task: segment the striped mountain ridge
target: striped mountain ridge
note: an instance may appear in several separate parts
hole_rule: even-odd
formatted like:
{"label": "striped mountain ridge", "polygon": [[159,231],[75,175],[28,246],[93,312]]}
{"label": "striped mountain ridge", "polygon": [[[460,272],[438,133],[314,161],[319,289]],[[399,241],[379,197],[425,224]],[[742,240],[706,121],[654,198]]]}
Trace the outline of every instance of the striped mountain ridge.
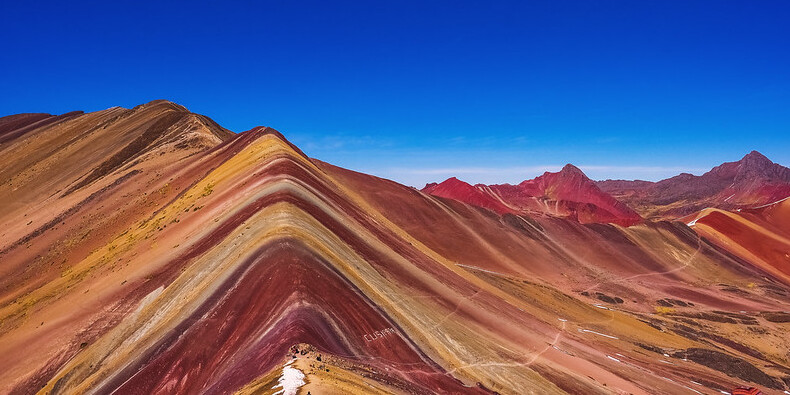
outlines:
{"label": "striped mountain ridge", "polygon": [[[0,392],[17,393],[348,393],[643,393],[718,392],[746,384],[781,393],[789,386],[786,337],[789,288],[786,278],[715,237],[703,238],[682,222],[646,222],[626,228],[605,224],[584,224],[562,218],[491,212],[309,158],[274,129],[261,127],[233,135],[206,118],[169,102],[157,101],[128,110],[119,108],[71,116],[20,132],[15,131],[49,118],[35,116],[8,129],[14,137],[1,144],[0,196],[5,204],[0,212]],[[773,220],[770,229],[778,232],[786,224]]]}

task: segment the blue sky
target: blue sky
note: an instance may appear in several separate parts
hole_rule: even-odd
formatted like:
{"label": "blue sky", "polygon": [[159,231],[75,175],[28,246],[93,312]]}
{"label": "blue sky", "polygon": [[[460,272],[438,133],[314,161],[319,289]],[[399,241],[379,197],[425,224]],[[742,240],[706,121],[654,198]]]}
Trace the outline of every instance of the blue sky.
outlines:
{"label": "blue sky", "polygon": [[779,163],[790,166],[790,2],[785,1],[584,1],[499,2],[381,1],[299,1],[182,3],[174,2],[1,2],[0,7],[0,113],[94,111],[117,105],[128,107],[162,97],[209,116],[237,133],[261,124],[275,127],[312,156],[338,165],[418,186],[454,175],[471,182],[518,182],[569,162],[578,165],[593,178],[661,179],[684,171],[699,173],[722,162],[736,160],[754,148]]}

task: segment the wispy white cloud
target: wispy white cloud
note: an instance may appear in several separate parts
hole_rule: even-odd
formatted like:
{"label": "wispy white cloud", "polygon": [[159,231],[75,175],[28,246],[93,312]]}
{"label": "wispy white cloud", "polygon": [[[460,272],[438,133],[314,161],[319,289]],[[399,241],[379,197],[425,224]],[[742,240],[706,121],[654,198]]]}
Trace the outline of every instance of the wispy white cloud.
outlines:
{"label": "wispy white cloud", "polygon": [[[555,172],[560,170],[564,165],[537,165],[533,166],[497,167],[393,167],[374,169],[359,169],[365,172],[397,181],[405,184],[419,187],[430,182],[439,182],[451,177],[455,177],[474,184],[479,183],[491,184],[502,183],[518,183],[524,180],[533,178],[545,172]],[[673,176],[683,172],[698,174],[703,173],[706,169],[677,166],[629,166],[607,165],[578,165],[590,178],[598,180],[611,179],[638,179],[655,181]]]}
{"label": "wispy white cloud", "polygon": [[[395,167],[381,169],[383,172],[422,175],[447,174],[490,174],[494,175],[501,174],[524,174],[549,171],[550,172],[559,171],[564,165],[535,165],[537,166],[515,167],[458,167],[436,168],[417,168]],[[609,172],[621,174],[647,175],[654,174],[661,174],[669,172],[682,173],[680,172],[698,173],[706,170],[700,168],[652,166],[623,166],[601,165],[579,165],[578,167],[586,172]]]}
{"label": "wispy white cloud", "polygon": [[394,144],[392,140],[366,135],[342,134],[328,134],[317,137],[296,134],[289,139],[296,144],[302,149],[311,154],[323,154],[340,150],[382,149],[391,148]]}
{"label": "wispy white cloud", "polygon": [[388,168],[382,170],[388,173],[394,173],[418,175],[435,175],[446,174],[467,175],[473,174],[477,175],[512,174],[523,174],[548,171],[559,171],[563,166],[553,165],[546,165],[544,166],[514,167],[459,167],[437,168]]}
{"label": "wispy white cloud", "polygon": [[620,173],[650,174],[655,173],[677,172],[696,173],[707,171],[709,169],[674,166],[669,167],[665,166],[621,166],[599,165],[580,165],[578,167],[585,171],[608,171]]}

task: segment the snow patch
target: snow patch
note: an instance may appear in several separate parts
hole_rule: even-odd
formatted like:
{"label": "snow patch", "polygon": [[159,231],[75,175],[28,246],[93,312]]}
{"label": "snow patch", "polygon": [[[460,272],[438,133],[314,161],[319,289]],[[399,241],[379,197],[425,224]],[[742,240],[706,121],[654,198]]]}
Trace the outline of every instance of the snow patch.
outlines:
{"label": "snow patch", "polygon": [[784,201],[790,199],[790,196],[787,197],[774,202],[759,206],[753,208],[756,209],[767,207]]}
{"label": "snow patch", "polygon": [[691,226],[695,225],[698,220],[708,215],[712,208],[713,207],[706,207],[698,212],[696,217],[691,222],[687,223],[687,226]]}
{"label": "snow patch", "polygon": [[500,276],[506,277],[508,275],[494,271],[483,269],[479,267],[468,265],[460,264],[456,264],[456,266],[467,268],[484,272],[497,275]]}
{"label": "snow patch", "polygon": [[281,376],[278,380],[278,384],[271,389],[282,387],[282,389],[276,392],[275,395],[279,394],[288,395],[296,395],[300,387],[306,384],[304,380],[305,376],[300,370],[292,367],[289,365],[294,361],[290,361],[284,365]]}
{"label": "snow patch", "polygon": [[605,337],[613,339],[620,339],[616,337],[609,335],[594,331],[586,329],[578,329],[579,332],[583,333],[585,332],[594,334]]}

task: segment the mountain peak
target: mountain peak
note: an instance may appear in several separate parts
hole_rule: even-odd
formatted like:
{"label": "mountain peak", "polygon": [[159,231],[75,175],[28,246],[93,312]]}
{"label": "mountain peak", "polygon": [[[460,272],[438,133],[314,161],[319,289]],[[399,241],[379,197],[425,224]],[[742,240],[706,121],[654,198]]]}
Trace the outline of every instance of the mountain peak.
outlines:
{"label": "mountain peak", "polygon": [[420,190],[426,193],[433,194],[437,190],[446,190],[450,189],[463,188],[467,186],[471,187],[472,186],[462,181],[455,177],[450,177],[438,183],[428,183]]}
{"label": "mountain peak", "polygon": [[748,159],[752,159],[769,160],[766,156],[759,152],[755,150],[752,150],[751,152],[745,155],[742,159],[743,160]]}
{"label": "mountain peak", "polygon": [[568,163],[563,167],[559,173],[561,174],[574,175],[578,175],[582,176],[587,177],[585,173],[580,169],[572,164]]}
{"label": "mountain peak", "polygon": [[739,162],[742,165],[753,167],[757,167],[762,168],[770,166],[775,164],[771,160],[764,155],[757,151],[754,150],[744,156]]}
{"label": "mountain peak", "polygon": [[275,129],[267,126],[258,126],[238,134],[240,140],[248,143],[260,139],[266,138],[270,136],[279,141],[283,144],[283,147],[287,146],[288,147],[299,155],[309,160],[309,157],[300,149],[286,138],[282,133]]}
{"label": "mountain peak", "polygon": [[177,103],[168,100],[162,99],[157,99],[146,103],[135,106],[132,110],[138,110],[148,108],[159,107],[166,108],[170,108],[177,111],[184,112],[190,112],[187,108]]}
{"label": "mountain peak", "polygon": [[454,185],[467,185],[471,186],[471,184],[469,184],[453,176],[453,177],[448,178],[437,185],[443,185],[447,186]]}
{"label": "mountain peak", "polygon": [[487,193],[482,191],[476,187],[455,177],[451,177],[438,184],[427,184],[422,190],[422,192],[436,196],[456,200],[476,206],[486,208],[501,214],[513,211],[500,201]]}
{"label": "mountain peak", "polygon": [[775,163],[762,154],[756,151],[752,151],[743,157],[737,164],[737,170],[734,181],[740,183],[754,184],[758,180],[762,180],[772,182],[781,182],[785,183],[790,182],[790,169]]}

